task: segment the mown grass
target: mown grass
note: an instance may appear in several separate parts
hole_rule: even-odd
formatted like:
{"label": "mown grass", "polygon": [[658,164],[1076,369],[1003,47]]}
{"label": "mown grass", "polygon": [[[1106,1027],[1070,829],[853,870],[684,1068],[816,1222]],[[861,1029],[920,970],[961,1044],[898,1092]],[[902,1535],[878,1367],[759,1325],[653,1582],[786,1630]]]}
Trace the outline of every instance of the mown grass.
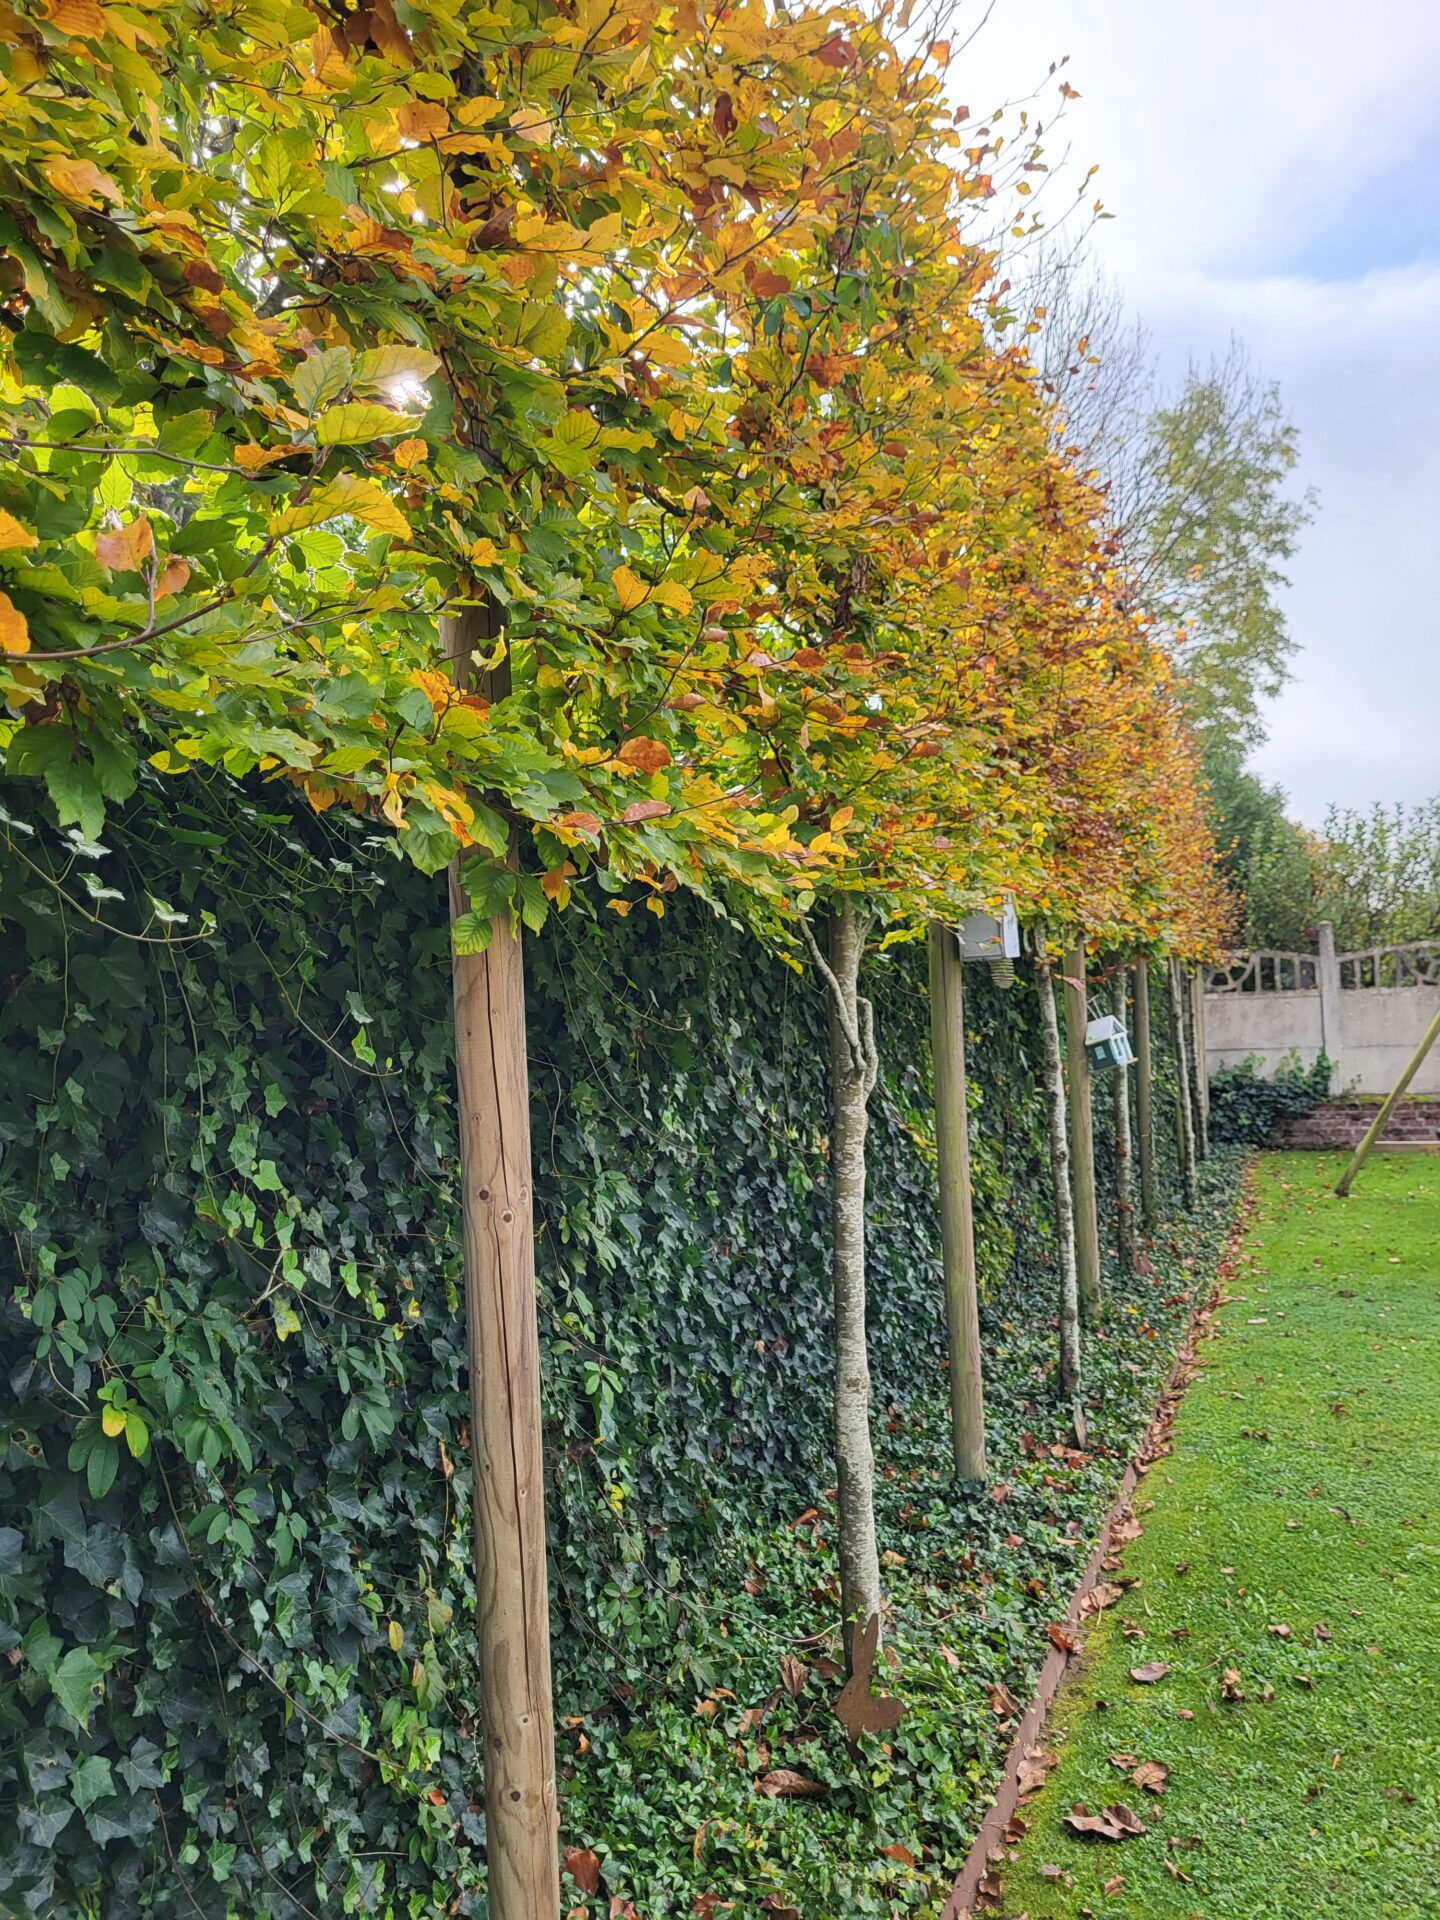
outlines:
{"label": "mown grass", "polygon": [[[1301,1920],[1417,1920],[1440,1913],[1440,1159],[1399,1156],[1372,1159],[1346,1203],[1328,1193],[1341,1163],[1335,1156],[1265,1155],[1256,1170],[1257,1206],[1229,1297],[1176,1422],[1174,1454],[1150,1469],[1136,1497],[1145,1532],[1125,1553],[1125,1572],[1139,1581],[1090,1631],[1085,1668],[1063,1695],[1049,1740],[1061,1756],[1045,1790],[1025,1811],[1029,1831],[1003,1875],[1005,1920]],[[1146,1818],[1146,1834],[1116,1843],[1070,1839],[1059,1822],[1077,1801],[1093,1811],[1118,1800]],[[1169,1784],[1159,1798],[1138,1790],[1108,1756],[1126,1752],[1170,1766]],[[1170,1675],[1147,1687],[1128,1678],[1136,1664],[1168,1660]],[[1221,1699],[1226,1669],[1237,1670],[1243,1701]]]}

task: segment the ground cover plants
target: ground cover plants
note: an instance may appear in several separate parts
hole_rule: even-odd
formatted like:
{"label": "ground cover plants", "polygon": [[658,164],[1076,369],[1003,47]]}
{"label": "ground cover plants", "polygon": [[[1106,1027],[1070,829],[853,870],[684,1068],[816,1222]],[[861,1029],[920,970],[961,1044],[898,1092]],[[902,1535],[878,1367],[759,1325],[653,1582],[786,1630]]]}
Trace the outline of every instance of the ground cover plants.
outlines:
{"label": "ground cover plants", "polygon": [[[1434,1911],[1434,1864],[1440,1840],[1440,1717],[1435,1710],[1440,1618],[1433,1568],[1440,1545],[1434,1387],[1440,1355],[1440,1296],[1436,1258],[1440,1181],[1430,1157],[1376,1156],[1347,1202],[1329,1192],[1342,1162],[1333,1156],[1262,1156],[1255,1177],[1258,1202],[1246,1248],[1176,1424],[1173,1455],[1150,1469],[1136,1506],[1145,1528],[1123,1558],[1132,1586],[1092,1631],[1085,1669],[1063,1695],[1052,1731],[1060,1762],[1022,1816],[1029,1830],[1004,1877],[1004,1920],[1292,1920],[1297,1914],[1415,1920]],[[1064,1823],[1077,1803],[1093,1814],[1119,1802],[1141,1818],[1143,1834],[1115,1842],[1070,1836]],[[1169,1771],[1155,1791],[1135,1782],[1135,1768],[1152,1762]],[[1131,1672],[1157,1661],[1169,1668],[1161,1679],[1137,1684]]]}
{"label": "ground cover plants", "polygon": [[[0,1202],[22,1265],[0,1327],[9,1364],[0,1634],[21,1675],[0,1706],[0,1903],[50,1919],[303,1920],[307,1914],[476,1912],[483,1884],[448,1012],[449,958],[433,891],[357,821],[264,805],[223,781],[193,808],[151,783],[86,855],[39,821],[13,819],[0,905],[15,961],[0,1027],[10,1074],[0,1092]],[[1090,1454],[1070,1451],[1053,1384],[1056,1287],[1033,993],[972,972],[968,1026],[992,1478],[971,1493],[951,1493],[923,953],[896,947],[869,968],[883,1058],[872,1143],[870,1249],[880,1529],[894,1630],[876,1682],[906,1705],[898,1735],[850,1754],[829,1706],[838,1690],[829,1432],[823,996],[696,905],[674,902],[666,919],[573,916],[532,946],[530,994],[554,1626],[568,1901],[598,1916],[629,1901],[644,1920],[713,1909],[907,1914],[937,1908],[998,1770],[1012,1697],[1021,1700],[1225,1226],[1225,1171],[1193,1224],[1164,1234],[1145,1274],[1110,1274],[1106,1314],[1087,1346]],[[146,872],[178,935],[215,921],[209,938],[150,947],[74,912],[51,884],[129,887]],[[788,1773],[826,1793],[783,1792]]]}

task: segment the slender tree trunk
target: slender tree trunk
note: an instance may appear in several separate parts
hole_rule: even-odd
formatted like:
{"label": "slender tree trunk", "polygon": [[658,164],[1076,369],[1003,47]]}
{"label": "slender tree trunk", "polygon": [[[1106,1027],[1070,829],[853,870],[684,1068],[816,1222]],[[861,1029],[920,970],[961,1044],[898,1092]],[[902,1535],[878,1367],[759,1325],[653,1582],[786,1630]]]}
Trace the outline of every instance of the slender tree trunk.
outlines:
{"label": "slender tree trunk", "polygon": [[[488,1910],[492,1920],[552,1920],[559,1914],[558,1819],[551,1683],[544,1485],[523,966],[521,940],[502,915],[485,953],[453,957],[453,989],[460,1134],[465,1287],[471,1413],[470,1435],[487,1842]],[[459,684],[471,683],[471,653],[493,637],[487,610],[477,609],[444,623],[443,641]],[[457,864],[450,871],[451,920],[467,909]],[[491,684],[484,689],[494,699],[507,689]]]}
{"label": "slender tree trunk", "polygon": [[1093,1321],[1098,1315],[1101,1292],[1101,1264],[1097,1207],[1090,1072],[1085,1051],[1085,1030],[1087,1022],[1086,957],[1082,940],[1067,952],[1064,962],[1065,1033],[1077,1269],[1080,1304],[1086,1320]]}
{"label": "slender tree trunk", "polygon": [[1153,1234],[1158,1226],[1159,1211],[1155,1156],[1153,1110],[1153,1073],[1149,983],[1149,960],[1138,962],[1132,970],[1134,994],[1136,1039],[1136,1129],[1138,1137],[1142,1223],[1146,1234]]}
{"label": "slender tree trunk", "polygon": [[1070,1175],[1070,1151],[1067,1121],[1067,1101],[1051,964],[1041,956],[1035,963],[1044,1043],[1044,1071],[1060,1275],[1059,1313],[1060,1333],[1059,1362],[1061,1392],[1076,1410],[1078,1426],[1081,1383],[1080,1321],[1074,1216]]}
{"label": "slender tree trunk", "polygon": [[[1137,1251],[1135,1220],[1130,1102],[1130,1069],[1121,1065],[1112,1073],[1112,1090],[1114,1106],[1114,1146],[1118,1249],[1120,1260],[1127,1270],[1134,1271]],[[1117,973],[1115,983],[1115,1011],[1123,1025],[1127,1025],[1126,971],[1122,967]]]}
{"label": "slender tree trunk", "polygon": [[830,995],[829,1045],[832,1103],[829,1167],[832,1213],[832,1268],[836,1348],[834,1407],[838,1502],[838,1549],[845,1648],[849,1660],[855,1635],[883,1614],[874,1505],[874,1461],[870,1425],[870,1386],[866,1321],[865,1219],[868,1100],[878,1071],[870,1005],[859,993],[859,976],[868,927],[852,896],[841,895],[831,911],[827,978]]}
{"label": "slender tree trunk", "polygon": [[1197,1149],[1200,1160],[1207,1160],[1210,1155],[1208,1070],[1206,1060],[1206,1045],[1204,1007],[1204,969],[1198,966],[1190,974],[1190,995],[1193,1043],[1192,1064],[1195,1099]]}
{"label": "slender tree trunk", "polygon": [[1168,967],[1171,1035],[1177,1081],[1177,1124],[1181,1169],[1183,1202],[1187,1210],[1195,1211],[1199,1204],[1197,1167],[1195,1153],[1193,1111],[1183,973],[1178,962],[1171,958]]}
{"label": "slender tree trunk", "polygon": [[929,928],[929,974],[932,1051],[934,1066],[938,1173],[949,1356],[949,1387],[955,1472],[960,1479],[978,1480],[986,1477],[985,1417],[970,1170],[963,1005],[963,967],[954,933],[936,921]]}

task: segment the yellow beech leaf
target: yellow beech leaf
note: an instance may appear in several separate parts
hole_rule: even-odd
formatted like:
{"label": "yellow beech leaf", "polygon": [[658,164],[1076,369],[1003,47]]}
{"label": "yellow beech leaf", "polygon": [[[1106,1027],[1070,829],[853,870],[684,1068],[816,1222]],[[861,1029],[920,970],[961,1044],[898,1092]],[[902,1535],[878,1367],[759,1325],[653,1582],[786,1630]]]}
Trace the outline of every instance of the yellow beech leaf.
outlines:
{"label": "yellow beech leaf", "polygon": [[494,542],[488,538],[481,538],[473,542],[468,551],[468,557],[473,565],[480,567],[492,566],[498,557],[498,551]]}
{"label": "yellow beech leaf", "polygon": [[397,114],[397,126],[403,140],[425,141],[448,130],[450,123],[449,110],[440,103],[413,99],[401,106]]}
{"label": "yellow beech leaf", "polygon": [[685,586],[673,581],[662,581],[654,588],[653,597],[660,604],[681,615],[689,614],[693,608],[693,596]]}
{"label": "yellow beech leaf", "polygon": [[422,438],[407,438],[399,443],[394,452],[394,463],[401,471],[408,472],[425,461],[428,455],[428,445]]}
{"label": "yellow beech leaf", "polygon": [[405,1636],[404,1630],[400,1623],[393,1620],[389,1623],[387,1637],[392,1651],[399,1653],[404,1646]]}
{"label": "yellow beech leaf", "polygon": [[613,570],[612,583],[622,612],[628,612],[646,600],[649,591],[643,580],[628,566],[622,565]]}
{"label": "yellow beech leaf", "polygon": [[440,367],[439,357],[429,350],[403,344],[392,344],[360,353],[355,362],[351,383],[357,390],[371,391],[403,382],[422,382],[429,379]]}
{"label": "yellow beech leaf", "polygon": [[636,736],[624,742],[616,756],[621,764],[647,774],[659,771],[671,763],[670,751],[661,743],[642,736]]}
{"label": "yellow beech leaf", "polygon": [[257,472],[272,462],[309,450],[294,443],[269,448],[258,443],[250,442],[237,445],[232,452],[233,463],[246,472]]}
{"label": "yellow beech leaf", "polygon": [[47,0],[46,15],[48,21],[60,31],[82,37],[98,39],[104,36],[106,24],[104,16],[95,0]]}
{"label": "yellow beech leaf", "polygon": [[342,515],[352,517],[373,530],[407,540],[410,533],[409,524],[394,502],[374,480],[354,474],[342,474],[308,498],[271,517],[269,525],[270,534],[276,537],[315,526]]}
{"label": "yellow beech leaf", "polygon": [[37,537],[17,519],[7,511],[0,509],[0,549],[12,550],[34,548],[37,544]]}
{"label": "yellow beech leaf", "polygon": [[107,1437],[117,1438],[125,1431],[126,1419],[123,1411],[115,1407],[108,1405],[103,1408],[101,1415],[102,1430]]}
{"label": "yellow beech leaf", "polygon": [[92,161],[55,158],[43,162],[41,170],[52,186],[65,197],[82,204],[93,206],[106,199],[118,204],[124,198],[115,181]]}
{"label": "yellow beech leaf", "polygon": [[98,534],[95,544],[95,555],[102,565],[113,571],[135,571],[153,551],[154,545],[152,531],[147,518],[143,515],[125,525]]}
{"label": "yellow beech leaf", "polygon": [[316,423],[316,440],[319,445],[358,445],[405,431],[415,424],[414,416],[394,411],[378,403],[364,402],[332,406],[322,413]]}

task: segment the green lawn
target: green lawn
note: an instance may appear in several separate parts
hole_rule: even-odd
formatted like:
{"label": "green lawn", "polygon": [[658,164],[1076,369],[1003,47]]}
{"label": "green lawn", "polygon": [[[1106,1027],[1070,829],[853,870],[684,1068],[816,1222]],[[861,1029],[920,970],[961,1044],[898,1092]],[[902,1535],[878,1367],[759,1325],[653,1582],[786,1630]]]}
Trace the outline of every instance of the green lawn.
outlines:
{"label": "green lawn", "polygon": [[[1005,1920],[1309,1920],[1415,1920],[1440,1914],[1440,1158],[1377,1155],[1345,1203],[1329,1196],[1341,1162],[1330,1155],[1265,1155],[1256,1170],[1258,1204],[1226,1303],[1176,1422],[1174,1455],[1152,1467],[1136,1494],[1144,1534],[1125,1551],[1124,1570],[1137,1584],[1089,1630],[1086,1665],[1061,1696],[1049,1741],[1061,1756],[1045,1790],[1024,1812],[1029,1831],[1003,1875]],[[1117,1842],[1072,1839],[1059,1824],[1077,1801],[1094,1813],[1117,1800],[1144,1817],[1146,1833]],[[1127,1753],[1171,1768],[1163,1795],[1142,1792],[1108,1757]],[[1172,1669],[1158,1684],[1133,1683],[1130,1669],[1160,1659]],[[1227,1668],[1236,1671],[1242,1700],[1221,1699]]]}

